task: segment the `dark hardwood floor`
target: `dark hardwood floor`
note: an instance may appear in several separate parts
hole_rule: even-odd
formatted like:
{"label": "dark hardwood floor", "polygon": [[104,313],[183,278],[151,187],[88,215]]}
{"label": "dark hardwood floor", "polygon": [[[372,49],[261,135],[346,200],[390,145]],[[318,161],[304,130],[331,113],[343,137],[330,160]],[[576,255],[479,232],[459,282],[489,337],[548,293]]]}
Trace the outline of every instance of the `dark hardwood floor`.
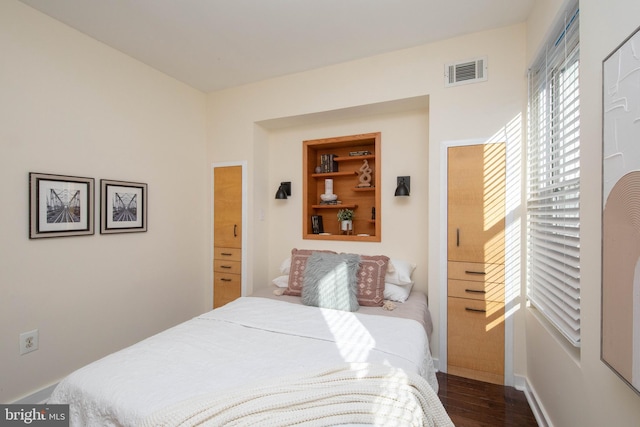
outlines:
{"label": "dark hardwood floor", "polygon": [[524,393],[512,387],[506,387],[450,375],[438,371],[437,375],[439,386],[439,397],[456,427],[489,427],[512,426],[523,427],[538,426]]}

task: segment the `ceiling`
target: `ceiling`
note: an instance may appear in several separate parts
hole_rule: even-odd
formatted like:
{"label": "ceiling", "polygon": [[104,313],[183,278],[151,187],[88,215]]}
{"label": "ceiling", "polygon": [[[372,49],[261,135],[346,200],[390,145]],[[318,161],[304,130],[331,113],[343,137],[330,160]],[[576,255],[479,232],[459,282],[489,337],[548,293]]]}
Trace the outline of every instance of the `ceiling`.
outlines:
{"label": "ceiling", "polygon": [[72,27],[201,91],[208,92],[428,43],[456,36],[524,22],[535,0],[107,0],[20,0],[26,4]]}

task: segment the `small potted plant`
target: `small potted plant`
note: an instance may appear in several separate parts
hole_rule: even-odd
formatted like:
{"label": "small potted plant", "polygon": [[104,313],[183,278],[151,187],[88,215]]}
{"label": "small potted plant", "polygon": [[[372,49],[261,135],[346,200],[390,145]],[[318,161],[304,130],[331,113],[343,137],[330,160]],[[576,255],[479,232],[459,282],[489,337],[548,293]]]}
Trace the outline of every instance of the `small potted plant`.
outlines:
{"label": "small potted plant", "polygon": [[354,217],[354,211],[351,209],[340,209],[337,214],[337,218],[341,223],[341,230],[343,234],[351,234],[353,230],[353,225],[352,221]]}

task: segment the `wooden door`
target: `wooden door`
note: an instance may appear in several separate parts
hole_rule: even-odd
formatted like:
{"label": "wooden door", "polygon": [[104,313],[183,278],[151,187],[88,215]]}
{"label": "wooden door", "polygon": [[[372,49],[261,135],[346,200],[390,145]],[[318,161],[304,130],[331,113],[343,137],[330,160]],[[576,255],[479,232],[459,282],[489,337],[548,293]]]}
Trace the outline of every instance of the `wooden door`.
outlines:
{"label": "wooden door", "polygon": [[214,223],[213,296],[213,307],[217,308],[241,296],[242,238],[242,166],[230,166],[214,168]]}
{"label": "wooden door", "polygon": [[448,261],[460,261],[504,264],[505,164],[505,143],[452,147],[448,148]]}
{"label": "wooden door", "polygon": [[505,201],[506,193],[505,143],[452,147],[448,149],[448,242],[447,369],[451,374],[499,384],[504,382],[504,355],[505,347],[504,306]]}
{"label": "wooden door", "polygon": [[214,168],[214,246],[220,247],[241,248],[242,236],[242,166],[230,166],[228,167],[218,167]]}

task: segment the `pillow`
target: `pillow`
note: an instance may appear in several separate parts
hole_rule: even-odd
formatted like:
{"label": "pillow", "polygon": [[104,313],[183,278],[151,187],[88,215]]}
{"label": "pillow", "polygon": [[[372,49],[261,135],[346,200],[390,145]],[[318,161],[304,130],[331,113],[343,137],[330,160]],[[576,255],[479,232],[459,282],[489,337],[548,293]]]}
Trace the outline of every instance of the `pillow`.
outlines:
{"label": "pillow", "polygon": [[353,254],[342,254],[315,252],[307,258],[304,274],[304,285],[301,292],[301,302],[306,305],[353,312],[359,309],[357,294],[357,273],[359,268],[360,256]]}
{"label": "pillow", "polygon": [[389,267],[387,270],[385,278],[385,282],[397,285],[404,285],[413,284],[412,277],[413,272],[417,266],[404,260],[392,259],[389,262]]}
{"label": "pillow", "polygon": [[291,257],[288,257],[281,263],[280,267],[280,271],[282,275],[288,275],[290,272],[291,261]]}
{"label": "pillow", "polygon": [[304,272],[307,260],[313,252],[336,253],[331,251],[320,251],[299,249],[293,248],[291,254],[291,259],[289,277],[288,285],[284,292],[284,295],[301,296],[304,278]]}
{"label": "pillow", "polygon": [[282,275],[273,279],[272,282],[275,285],[280,288],[286,288],[288,285],[289,276],[287,275]]}
{"label": "pillow", "polygon": [[412,288],[413,284],[405,285],[401,286],[390,283],[385,283],[384,294],[384,299],[404,303],[408,298]]}
{"label": "pillow", "polygon": [[382,306],[384,301],[385,278],[389,262],[389,258],[383,255],[371,256],[361,255],[360,266],[358,273],[358,301],[361,306]]}

